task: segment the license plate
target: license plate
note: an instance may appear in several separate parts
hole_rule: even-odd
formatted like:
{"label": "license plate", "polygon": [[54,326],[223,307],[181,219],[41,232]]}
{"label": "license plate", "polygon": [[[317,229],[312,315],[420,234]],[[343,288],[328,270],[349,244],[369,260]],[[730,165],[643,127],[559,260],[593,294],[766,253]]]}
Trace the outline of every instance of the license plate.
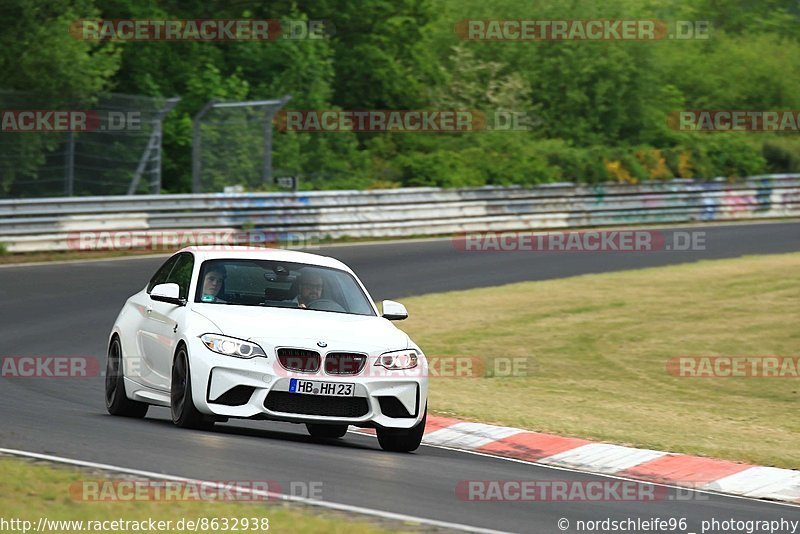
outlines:
{"label": "license plate", "polygon": [[354,396],[354,384],[350,383],[326,382],[295,379],[290,379],[289,392],[296,393],[314,395],[339,396]]}

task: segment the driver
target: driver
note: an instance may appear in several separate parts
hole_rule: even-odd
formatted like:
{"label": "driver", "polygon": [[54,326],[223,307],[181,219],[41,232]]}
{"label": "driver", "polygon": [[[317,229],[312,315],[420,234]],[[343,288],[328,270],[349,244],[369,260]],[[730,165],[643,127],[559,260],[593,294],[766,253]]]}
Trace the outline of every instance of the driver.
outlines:
{"label": "driver", "polygon": [[201,300],[204,302],[226,302],[221,299],[218,296],[226,278],[226,270],[224,265],[220,264],[215,264],[207,270],[204,276],[203,283]]}
{"label": "driver", "polygon": [[321,298],[324,285],[322,276],[312,272],[301,274],[298,280],[298,294],[293,301],[296,302],[299,308],[307,308],[310,303]]}

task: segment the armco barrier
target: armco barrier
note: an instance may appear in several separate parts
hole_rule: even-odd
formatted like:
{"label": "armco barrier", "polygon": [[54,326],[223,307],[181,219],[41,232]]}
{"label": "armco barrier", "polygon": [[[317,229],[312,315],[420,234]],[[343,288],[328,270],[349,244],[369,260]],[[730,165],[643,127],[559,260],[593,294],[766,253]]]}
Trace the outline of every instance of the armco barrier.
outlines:
{"label": "armco barrier", "polygon": [[415,188],[366,191],[334,191],[275,193],[121,196],[6,200],[0,201],[0,240],[10,252],[68,250],[77,232],[128,231],[157,232],[167,230],[213,229],[217,230],[250,228],[278,234],[310,231],[321,237],[372,237],[449,234],[468,231],[544,229],[612,225],[800,217],[800,175],[767,175],[751,177],[741,182],[676,180],[668,182],[650,182],[638,185],[610,184],[595,185],[549,184],[533,187],[487,187],[464,189]]}

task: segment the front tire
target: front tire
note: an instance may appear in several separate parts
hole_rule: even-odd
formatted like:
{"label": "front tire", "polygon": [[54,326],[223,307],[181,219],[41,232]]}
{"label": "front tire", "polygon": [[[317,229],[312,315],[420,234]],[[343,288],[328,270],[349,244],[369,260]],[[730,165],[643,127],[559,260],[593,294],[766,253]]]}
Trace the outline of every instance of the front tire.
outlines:
{"label": "front tire", "polygon": [[419,448],[424,432],[427,416],[427,406],[422,419],[417,425],[409,429],[397,429],[377,428],[377,438],[382,449],[391,452],[411,452]]}
{"label": "front tire", "polygon": [[119,338],[114,337],[109,348],[107,362],[107,366],[105,380],[105,402],[108,413],[112,415],[136,418],[144,418],[149,408],[148,404],[131,400],[126,396],[124,381],[124,373],[121,346]]}
{"label": "front tire", "polygon": [[177,352],[172,366],[171,381],[170,404],[173,423],[180,428],[201,429],[206,430],[213,427],[215,420],[213,416],[206,415],[198,411],[193,401],[191,379],[188,356],[185,346],[181,345]]}
{"label": "front tire", "polygon": [[308,424],[307,422],[306,426],[309,433],[313,439],[335,439],[343,437],[346,433],[349,425],[337,425],[315,424]]}

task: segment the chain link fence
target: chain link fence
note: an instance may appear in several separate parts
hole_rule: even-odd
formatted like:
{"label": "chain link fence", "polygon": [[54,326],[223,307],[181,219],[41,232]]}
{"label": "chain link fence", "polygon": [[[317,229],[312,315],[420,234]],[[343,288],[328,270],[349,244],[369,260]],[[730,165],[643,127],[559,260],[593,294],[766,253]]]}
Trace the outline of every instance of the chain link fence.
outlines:
{"label": "chain link fence", "polygon": [[14,198],[159,193],[161,189],[161,153],[162,125],[165,116],[181,99],[117,94],[108,94],[89,101],[71,101],[54,97],[44,97],[16,91],[0,91],[0,109],[2,113],[2,127],[0,131],[0,198]]}
{"label": "chain link fence", "polygon": [[257,189],[264,185],[273,184],[272,161],[272,120],[276,112],[291,98],[285,95],[282,99],[234,102],[209,101],[193,118],[192,166],[193,193],[222,192],[227,187],[240,186],[247,190]]}

